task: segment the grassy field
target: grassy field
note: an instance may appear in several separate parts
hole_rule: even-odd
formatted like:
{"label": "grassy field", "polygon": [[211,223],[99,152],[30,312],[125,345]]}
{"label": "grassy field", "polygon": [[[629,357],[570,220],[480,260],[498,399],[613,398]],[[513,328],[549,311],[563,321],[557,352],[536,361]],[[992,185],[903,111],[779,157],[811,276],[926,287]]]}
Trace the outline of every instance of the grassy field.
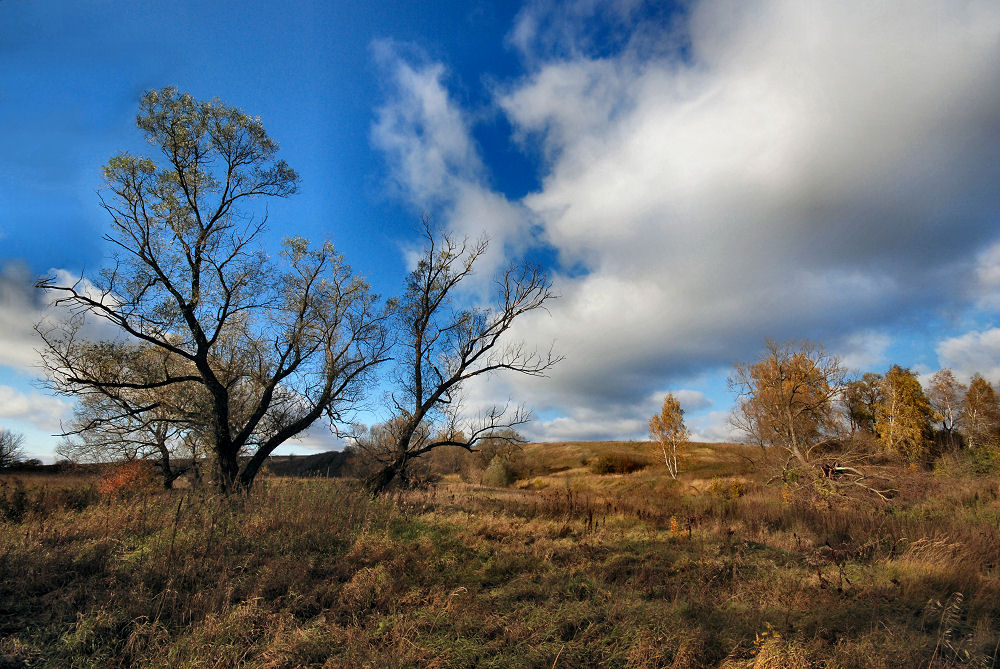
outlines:
{"label": "grassy field", "polygon": [[602,473],[601,458],[639,461],[649,456],[646,444],[572,443],[529,445],[522,456],[525,475],[508,488],[487,488],[449,477],[430,489],[401,492],[372,502],[350,480],[266,478],[248,495],[224,499],[190,490],[104,495],[88,476],[0,480],[0,667],[398,667],[702,667],[897,667],[1000,666],[1000,476],[974,476],[955,458],[934,472],[884,463],[898,492],[889,502],[855,492],[847,496],[807,480],[772,480],[781,464],[750,447],[696,444],[677,482],[654,464],[628,474]]}

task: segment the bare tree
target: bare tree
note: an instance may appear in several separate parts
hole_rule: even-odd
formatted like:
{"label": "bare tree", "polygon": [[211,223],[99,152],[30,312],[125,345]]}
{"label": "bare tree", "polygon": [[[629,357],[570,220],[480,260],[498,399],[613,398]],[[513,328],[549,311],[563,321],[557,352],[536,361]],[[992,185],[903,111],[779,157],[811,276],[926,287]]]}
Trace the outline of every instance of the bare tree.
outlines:
{"label": "bare tree", "polygon": [[[334,429],[345,422],[371,368],[386,359],[385,313],[364,282],[355,276],[329,243],[315,249],[301,238],[287,239],[277,258],[261,246],[266,217],[246,207],[258,199],[289,196],[297,190],[298,176],[284,161],[276,159],[277,143],[268,136],[259,120],[219,101],[200,101],[169,88],[144,94],[136,123],[161,154],[161,161],[126,153],[113,157],[104,169],[106,187],[100,199],[111,220],[112,232],[105,238],[116,251],[113,263],[97,276],[65,286],[48,277],[37,284],[60,295],[57,302],[72,308],[79,317],[68,324],[37,326],[43,341],[43,358],[53,388],[70,395],[98,391],[174,389],[193,383],[205,397],[203,420],[208,446],[215,458],[217,486],[224,492],[249,487],[267,456],[280,444],[302,432],[325,414]],[[80,331],[85,317],[106,322],[123,339],[159,350],[183,364],[162,366],[159,377],[140,379],[99,367]]]}
{"label": "bare tree", "polygon": [[7,428],[0,428],[0,469],[9,467],[17,464],[21,461],[24,439],[23,435]]}
{"label": "bare tree", "polygon": [[393,413],[393,444],[382,467],[366,480],[372,494],[380,494],[407,466],[408,462],[446,444],[473,451],[484,438],[501,439],[516,432],[503,430],[525,423],[531,415],[522,407],[494,406],[475,418],[463,420],[460,392],[469,379],[502,371],[541,377],[562,358],[551,353],[528,350],[523,343],[509,341],[507,335],[517,318],[542,307],[553,297],[549,280],[538,268],[527,264],[509,265],[495,280],[497,292],[493,305],[485,308],[457,308],[454,303],[461,284],[473,274],[475,264],[486,252],[488,240],[458,240],[437,231],[426,217],[421,222],[425,246],[419,262],[408,278],[406,293],[400,300],[397,317],[402,334],[397,372],[398,391],[392,395]]}

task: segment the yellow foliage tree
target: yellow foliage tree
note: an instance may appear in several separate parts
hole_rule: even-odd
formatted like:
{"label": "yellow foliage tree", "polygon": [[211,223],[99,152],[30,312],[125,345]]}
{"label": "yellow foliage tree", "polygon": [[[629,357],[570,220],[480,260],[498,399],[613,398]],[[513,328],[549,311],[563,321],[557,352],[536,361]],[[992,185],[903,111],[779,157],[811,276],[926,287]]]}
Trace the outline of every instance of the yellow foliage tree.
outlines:
{"label": "yellow foliage tree", "polygon": [[910,370],[894,365],[884,376],[882,384],[882,398],[875,408],[875,427],[878,438],[887,449],[907,456],[912,460],[924,459],[929,455],[932,442],[932,421],[937,417],[917,378]]}
{"label": "yellow foliage tree", "polygon": [[969,448],[975,448],[994,445],[1000,440],[1000,401],[993,386],[980,375],[973,376],[964,398],[964,404],[960,420]]}
{"label": "yellow foliage tree", "polygon": [[676,479],[679,469],[679,454],[688,438],[688,432],[683,420],[684,412],[679,402],[671,392],[665,396],[661,411],[649,419],[649,429],[651,440],[661,449],[665,464],[672,478]]}
{"label": "yellow foliage tree", "polygon": [[762,446],[777,446],[784,449],[802,465],[810,465],[812,450],[839,432],[838,417],[834,400],[839,396],[844,380],[844,370],[837,357],[827,354],[821,346],[806,342],[797,345],[768,340],[765,353],[755,362],[737,364],[729,381],[730,387],[738,396],[732,419],[732,424]]}

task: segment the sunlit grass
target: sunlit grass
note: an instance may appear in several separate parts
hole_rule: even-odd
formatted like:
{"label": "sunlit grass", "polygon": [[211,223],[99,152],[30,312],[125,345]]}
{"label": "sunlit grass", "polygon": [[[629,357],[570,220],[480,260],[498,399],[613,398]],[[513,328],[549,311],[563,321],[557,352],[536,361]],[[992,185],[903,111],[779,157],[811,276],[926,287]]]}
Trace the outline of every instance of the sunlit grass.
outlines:
{"label": "sunlit grass", "polygon": [[[773,472],[758,452],[700,445],[674,482],[656,465],[628,474],[593,474],[586,463],[616,445],[530,446],[525,453],[534,474],[505,489],[451,482],[372,501],[351,481],[266,479],[246,497],[221,498],[186,489],[137,495],[99,495],[91,482],[40,483],[24,490],[20,514],[0,522],[0,666],[331,666],[675,666],[990,666],[996,656],[1000,592],[999,479],[900,471],[901,496],[889,502],[769,481]],[[643,446],[625,444],[622,452],[638,455]],[[9,483],[2,497],[9,504],[15,489]]]}

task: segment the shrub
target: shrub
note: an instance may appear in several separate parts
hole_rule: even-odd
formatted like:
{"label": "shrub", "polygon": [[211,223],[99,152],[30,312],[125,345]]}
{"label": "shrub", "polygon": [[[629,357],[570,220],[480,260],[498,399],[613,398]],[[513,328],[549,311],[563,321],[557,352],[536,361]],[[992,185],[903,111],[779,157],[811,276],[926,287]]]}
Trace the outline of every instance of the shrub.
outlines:
{"label": "shrub", "polygon": [[23,518],[29,506],[29,499],[25,487],[17,481],[13,486],[8,486],[7,481],[0,481],[0,520],[9,520],[15,522],[20,522]]}
{"label": "shrub", "polygon": [[508,461],[501,456],[497,455],[492,459],[482,475],[482,484],[493,487],[508,487],[515,479],[514,473]]}
{"label": "shrub", "polygon": [[102,494],[118,495],[145,492],[150,492],[156,488],[158,481],[157,474],[151,463],[139,460],[119,464],[103,477],[98,488]]}
{"label": "shrub", "polygon": [[1000,471],[1000,448],[988,446],[984,446],[973,449],[969,449],[944,454],[934,462],[934,474],[948,478],[956,478],[966,476],[988,476]]}
{"label": "shrub", "polygon": [[718,498],[725,500],[735,500],[745,495],[748,491],[747,482],[735,478],[727,479],[713,478],[710,488],[711,493]]}
{"label": "shrub", "polygon": [[590,463],[590,468],[593,473],[602,475],[607,474],[625,474],[640,470],[646,467],[649,463],[645,460],[628,454],[620,453],[604,454]]}

